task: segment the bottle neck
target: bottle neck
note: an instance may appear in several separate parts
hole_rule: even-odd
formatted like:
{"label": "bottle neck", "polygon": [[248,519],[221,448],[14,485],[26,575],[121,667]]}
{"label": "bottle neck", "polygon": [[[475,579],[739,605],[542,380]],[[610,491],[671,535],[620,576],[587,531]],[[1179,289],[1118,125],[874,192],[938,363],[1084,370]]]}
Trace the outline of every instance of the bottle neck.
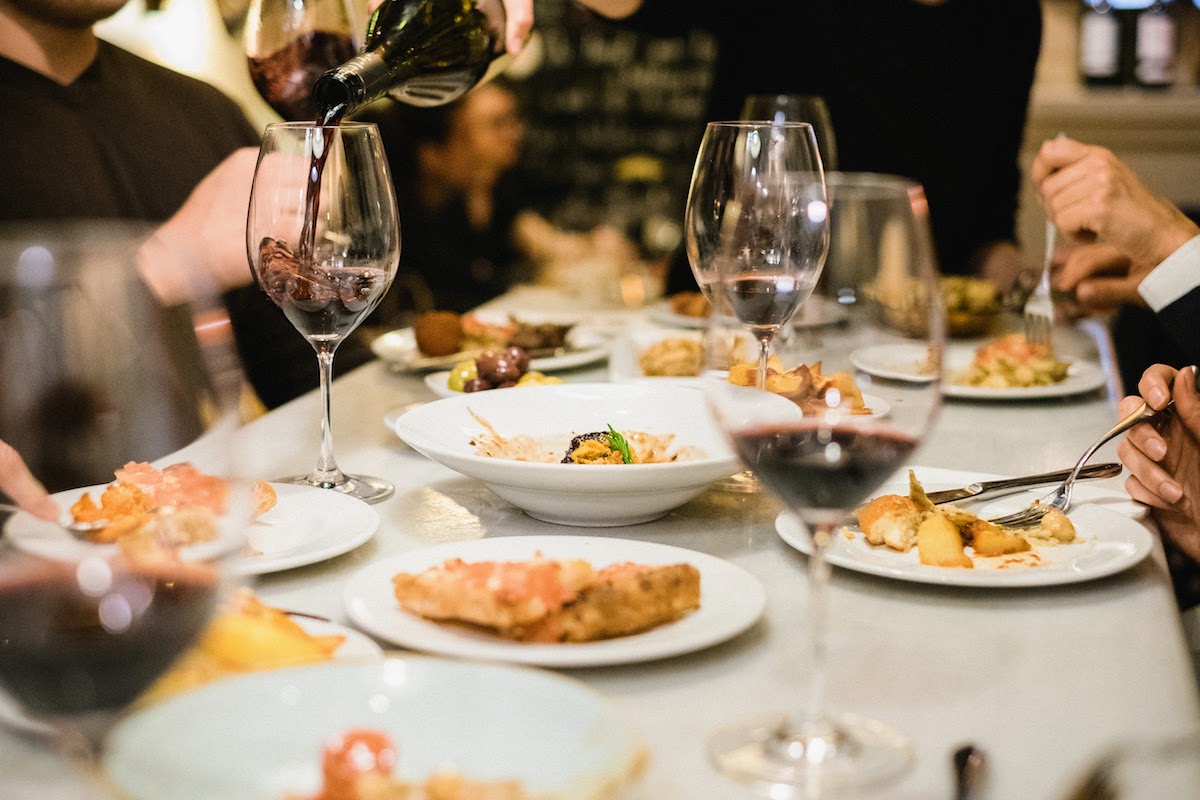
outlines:
{"label": "bottle neck", "polygon": [[397,67],[387,65],[381,51],[375,50],[360,54],[338,67],[327,72],[318,79],[313,88],[313,97],[317,107],[325,117],[324,123],[329,124],[383,95],[397,80]]}

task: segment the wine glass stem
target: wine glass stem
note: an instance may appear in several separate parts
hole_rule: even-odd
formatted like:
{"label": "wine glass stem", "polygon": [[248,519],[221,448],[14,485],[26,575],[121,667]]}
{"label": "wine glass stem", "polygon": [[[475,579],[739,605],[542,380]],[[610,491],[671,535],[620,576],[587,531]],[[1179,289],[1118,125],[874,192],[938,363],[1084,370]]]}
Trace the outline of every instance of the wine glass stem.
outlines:
{"label": "wine glass stem", "polygon": [[336,345],[331,346],[327,343],[322,343],[316,346],[320,377],[320,389],[322,408],[320,453],[317,465],[310,478],[310,482],[336,485],[345,481],[345,477],[336,464],[333,452],[333,440],[331,414],[331,392],[333,359]]}
{"label": "wine glass stem", "polygon": [[757,371],[756,376],[756,384],[758,390],[766,390],[766,381],[770,350],[771,336],[762,336],[759,340],[759,354]]}
{"label": "wine glass stem", "polygon": [[823,523],[814,526],[813,539],[814,547],[808,561],[809,593],[810,612],[809,616],[811,659],[810,665],[811,673],[808,702],[804,709],[803,725],[805,730],[819,729],[826,725],[825,707],[827,692],[827,638],[828,616],[827,598],[830,575],[830,566],[825,556],[827,547],[838,525]]}

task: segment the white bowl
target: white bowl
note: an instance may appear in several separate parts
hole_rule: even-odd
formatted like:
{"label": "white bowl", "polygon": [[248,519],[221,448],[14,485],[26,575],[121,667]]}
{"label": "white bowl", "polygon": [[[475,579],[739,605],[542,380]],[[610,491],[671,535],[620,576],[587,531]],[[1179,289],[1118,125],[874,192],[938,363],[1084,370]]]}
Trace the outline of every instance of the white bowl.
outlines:
{"label": "white bowl", "polygon": [[106,751],[105,766],[121,796],[137,800],[278,800],[290,796],[310,796],[320,787],[321,747],[335,736],[359,727],[387,732],[398,749],[397,776],[415,781],[446,767],[475,780],[519,779],[529,793],[569,800],[591,800],[616,794],[634,776],[643,751],[625,716],[610,702],[578,681],[527,668],[407,656],[359,663],[335,663],[235,677],[175,697],[134,714],[117,727]]}
{"label": "white bowl", "polygon": [[[708,410],[701,390],[684,385],[630,384],[569,384],[525,387],[520,391],[481,392],[436,401],[407,412],[395,424],[395,433],[412,448],[451,469],[482,481],[491,491],[540,520],[567,525],[595,527],[627,525],[653,520],[702,493],[712,482],[738,472],[739,464]],[[619,431],[640,431],[658,435],[674,433],[673,447],[694,446],[702,452],[702,457],[669,463],[618,465],[583,465],[527,462],[477,455],[470,441],[486,430],[471,412],[488,421],[501,435],[556,436],[606,430],[609,423]]]}

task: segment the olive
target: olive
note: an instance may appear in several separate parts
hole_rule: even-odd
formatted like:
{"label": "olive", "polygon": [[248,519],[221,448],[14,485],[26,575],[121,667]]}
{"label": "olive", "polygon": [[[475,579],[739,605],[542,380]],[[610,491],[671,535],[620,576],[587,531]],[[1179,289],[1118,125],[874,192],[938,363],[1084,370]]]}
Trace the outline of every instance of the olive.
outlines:
{"label": "olive", "polygon": [[530,358],[528,352],[523,348],[514,346],[510,346],[503,352],[517,367],[520,375],[527,373],[530,367]]}
{"label": "olive", "polygon": [[465,382],[463,390],[466,393],[470,393],[489,390],[493,388],[493,384],[487,380],[480,378],[474,378]]}
{"label": "olive", "polygon": [[450,390],[458,392],[462,392],[467,381],[477,378],[478,376],[477,368],[474,360],[466,360],[455,364],[451,370],[447,380],[447,385]]}
{"label": "olive", "polygon": [[495,386],[510,380],[514,381],[520,378],[521,373],[517,365],[506,352],[486,351],[475,358],[479,376]]}

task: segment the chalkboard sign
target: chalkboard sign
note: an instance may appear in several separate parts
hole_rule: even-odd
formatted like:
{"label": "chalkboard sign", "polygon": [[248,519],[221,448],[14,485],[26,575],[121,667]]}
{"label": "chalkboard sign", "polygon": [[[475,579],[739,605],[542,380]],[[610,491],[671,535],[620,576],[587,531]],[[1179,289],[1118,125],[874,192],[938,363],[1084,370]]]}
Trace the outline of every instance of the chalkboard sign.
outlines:
{"label": "chalkboard sign", "polygon": [[583,230],[604,222],[622,227],[650,250],[669,249],[671,232],[645,223],[649,220],[667,220],[679,226],[695,155],[703,129],[705,107],[716,50],[712,36],[698,32],[674,38],[650,36],[618,26],[562,0],[535,0],[535,26],[541,65],[518,83],[527,122],[524,168],[541,211],[553,221],[567,228]]}

